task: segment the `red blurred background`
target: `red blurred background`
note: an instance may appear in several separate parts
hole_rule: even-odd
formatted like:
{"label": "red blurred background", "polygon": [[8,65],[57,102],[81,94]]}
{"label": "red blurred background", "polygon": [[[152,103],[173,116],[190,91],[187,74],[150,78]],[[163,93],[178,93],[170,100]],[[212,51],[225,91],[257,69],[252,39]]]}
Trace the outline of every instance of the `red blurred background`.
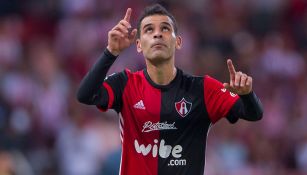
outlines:
{"label": "red blurred background", "polygon": [[[206,163],[206,175],[235,175],[239,174],[250,175],[302,175],[307,173],[307,95],[305,91],[307,87],[306,67],[307,57],[307,1],[301,0],[172,0],[165,1],[135,0],[30,0],[23,1],[13,0],[0,0],[0,175],[107,175],[118,174],[120,155],[120,141],[117,116],[115,112],[100,113],[96,108],[79,104],[75,97],[76,90],[82,78],[107,45],[107,32],[124,16],[127,6],[133,9],[131,22],[135,27],[137,18],[143,8],[153,2],[159,2],[169,9],[175,16],[179,25],[179,33],[183,38],[183,48],[177,52],[176,65],[191,74],[200,75],[208,74],[221,81],[228,81],[226,58],[232,58],[237,68],[253,76],[254,80],[254,89],[264,104],[264,119],[255,123],[240,121],[233,126],[223,119],[212,128],[209,134]],[[132,46],[121,55],[112,67],[109,73],[120,71],[126,67],[132,70],[142,69],[144,65],[143,57],[136,52],[136,47]]]}

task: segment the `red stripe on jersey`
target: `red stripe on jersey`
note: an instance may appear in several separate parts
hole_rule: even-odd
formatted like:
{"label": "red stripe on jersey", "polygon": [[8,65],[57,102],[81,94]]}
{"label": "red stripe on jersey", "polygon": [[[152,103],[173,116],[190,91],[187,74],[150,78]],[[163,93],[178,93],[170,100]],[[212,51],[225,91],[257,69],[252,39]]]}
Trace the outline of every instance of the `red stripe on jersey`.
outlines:
{"label": "red stripe on jersey", "polygon": [[107,91],[109,96],[108,104],[108,108],[109,110],[112,106],[114,101],[114,95],[113,91],[111,87],[108,83],[104,82],[103,83],[104,88],[105,87]]}
{"label": "red stripe on jersey", "polygon": [[104,82],[103,81],[103,85],[106,89],[109,97],[108,101],[108,105],[106,109],[102,108],[102,107],[97,105],[96,107],[103,112],[104,112],[111,108],[113,104],[114,100],[114,93],[111,87],[108,83]]}
{"label": "red stripe on jersey", "polygon": [[161,99],[161,94],[160,90],[153,87],[148,83],[142,71],[138,72],[134,73],[127,72],[128,80],[122,96],[123,102],[122,110],[121,111],[123,119],[123,131],[122,156],[120,172],[121,175],[129,175],[133,174],[144,175],[158,175],[159,140],[159,131],[157,130],[146,128],[148,123],[156,124],[160,121]]}
{"label": "red stripe on jersey", "polygon": [[218,121],[218,120],[226,116],[231,108],[234,104],[239,98],[238,95],[232,93],[225,89],[222,83],[213,78],[209,76],[205,76],[204,79],[204,98],[207,110],[209,117],[213,124],[214,123]]}

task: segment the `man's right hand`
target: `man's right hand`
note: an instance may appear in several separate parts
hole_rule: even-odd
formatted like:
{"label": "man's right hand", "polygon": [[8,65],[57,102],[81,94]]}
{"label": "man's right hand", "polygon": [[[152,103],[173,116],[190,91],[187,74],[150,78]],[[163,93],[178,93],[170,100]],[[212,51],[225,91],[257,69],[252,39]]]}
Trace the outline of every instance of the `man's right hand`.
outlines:
{"label": "man's right hand", "polygon": [[132,10],[131,8],[128,8],[125,15],[124,19],[121,20],[116,26],[112,28],[112,30],[108,32],[108,44],[107,48],[114,56],[118,56],[123,50],[127,48],[133,43],[134,43],[136,37],[137,29],[133,29],[130,34],[129,31],[130,28],[131,30],[130,18]]}

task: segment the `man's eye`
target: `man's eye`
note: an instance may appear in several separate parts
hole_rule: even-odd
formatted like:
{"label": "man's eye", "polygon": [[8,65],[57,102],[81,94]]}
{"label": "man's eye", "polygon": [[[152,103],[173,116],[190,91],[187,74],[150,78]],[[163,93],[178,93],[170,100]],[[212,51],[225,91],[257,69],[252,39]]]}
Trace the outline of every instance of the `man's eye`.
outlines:
{"label": "man's eye", "polygon": [[169,31],[171,30],[167,27],[163,27],[162,30],[163,31]]}
{"label": "man's eye", "polygon": [[145,33],[152,32],[154,30],[151,28],[146,28],[145,31]]}

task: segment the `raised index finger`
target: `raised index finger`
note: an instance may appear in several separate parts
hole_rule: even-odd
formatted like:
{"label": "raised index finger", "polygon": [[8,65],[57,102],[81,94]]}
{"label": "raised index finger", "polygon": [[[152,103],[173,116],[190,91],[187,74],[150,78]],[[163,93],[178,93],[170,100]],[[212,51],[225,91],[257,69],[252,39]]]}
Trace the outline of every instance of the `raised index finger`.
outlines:
{"label": "raised index finger", "polygon": [[231,59],[228,59],[227,62],[227,64],[230,75],[231,80],[234,80],[236,71],[233,64]]}
{"label": "raised index finger", "polygon": [[124,20],[128,22],[130,22],[130,18],[132,10],[131,8],[128,8],[125,15]]}

